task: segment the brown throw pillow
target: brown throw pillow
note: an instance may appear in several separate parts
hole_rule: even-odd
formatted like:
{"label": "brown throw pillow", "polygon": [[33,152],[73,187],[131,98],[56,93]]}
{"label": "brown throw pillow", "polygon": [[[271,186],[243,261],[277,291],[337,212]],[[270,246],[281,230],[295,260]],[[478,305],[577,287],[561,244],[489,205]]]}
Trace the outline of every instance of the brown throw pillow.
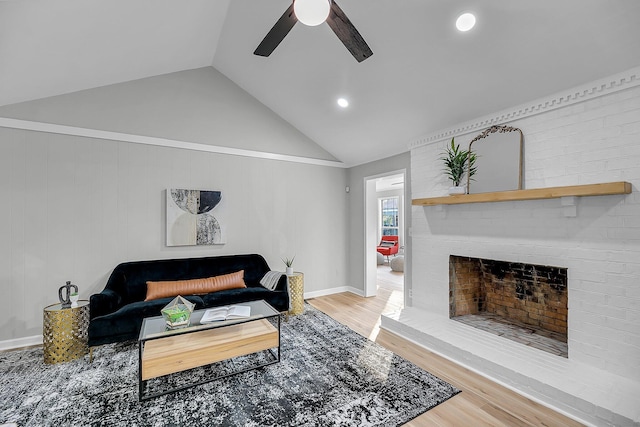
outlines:
{"label": "brown throw pillow", "polygon": [[244,269],[238,272],[207,278],[186,280],[170,281],[147,281],[147,292],[145,301],[180,295],[186,295],[205,294],[227,289],[242,288],[246,287],[244,280]]}

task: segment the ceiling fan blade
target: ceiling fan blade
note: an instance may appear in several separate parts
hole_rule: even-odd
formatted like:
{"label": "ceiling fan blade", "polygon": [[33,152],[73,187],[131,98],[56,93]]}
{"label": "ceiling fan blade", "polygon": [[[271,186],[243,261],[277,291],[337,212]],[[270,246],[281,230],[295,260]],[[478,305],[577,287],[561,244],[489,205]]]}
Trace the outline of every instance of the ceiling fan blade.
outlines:
{"label": "ceiling fan blade", "polygon": [[268,33],[253,53],[256,55],[268,57],[281,42],[297,22],[297,19],[294,13],[293,2],[291,5],[280,18]]}
{"label": "ceiling fan blade", "polygon": [[373,53],[363,38],[335,1],[332,1],[331,10],[327,22],[330,27],[358,62],[362,62],[373,54]]}

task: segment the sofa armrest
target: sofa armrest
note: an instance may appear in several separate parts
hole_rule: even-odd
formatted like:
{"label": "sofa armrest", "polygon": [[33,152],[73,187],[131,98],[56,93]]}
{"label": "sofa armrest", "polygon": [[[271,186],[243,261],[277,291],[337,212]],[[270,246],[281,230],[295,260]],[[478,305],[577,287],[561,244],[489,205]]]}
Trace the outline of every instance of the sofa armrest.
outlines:
{"label": "sofa armrest", "polygon": [[121,296],[111,289],[105,289],[97,294],[90,295],[90,317],[91,319],[117,311],[120,307],[122,300]]}
{"label": "sofa armrest", "polygon": [[283,274],[280,278],[274,290],[277,291],[284,291],[288,293],[288,289],[287,282],[288,281],[287,276]]}

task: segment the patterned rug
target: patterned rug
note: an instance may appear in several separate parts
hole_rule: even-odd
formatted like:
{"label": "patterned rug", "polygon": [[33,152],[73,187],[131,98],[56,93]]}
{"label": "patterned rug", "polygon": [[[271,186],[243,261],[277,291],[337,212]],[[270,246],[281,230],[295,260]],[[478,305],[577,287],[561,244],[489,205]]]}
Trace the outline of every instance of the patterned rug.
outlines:
{"label": "patterned rug", "polygon": [[[282,322],[282,355],[279,363],[145,401],[138,402],[138,358],[137,343],[106,345],[95,349],[93,364],[86,359],[55,365],[44,365],[42,348],[0,353],[0,370],[2,382],[0,397],[0,423],[16,422],[18,426],[306,426],[397,426],[405,423],[457,394],[459,390],[335,321],[307,304],[305,313]],[[170,378],[174,383],[223,372],[233,367],[223,363],[209,368],[193,370]],[[248,360],[239,360],[233,363],[243,364]]]}

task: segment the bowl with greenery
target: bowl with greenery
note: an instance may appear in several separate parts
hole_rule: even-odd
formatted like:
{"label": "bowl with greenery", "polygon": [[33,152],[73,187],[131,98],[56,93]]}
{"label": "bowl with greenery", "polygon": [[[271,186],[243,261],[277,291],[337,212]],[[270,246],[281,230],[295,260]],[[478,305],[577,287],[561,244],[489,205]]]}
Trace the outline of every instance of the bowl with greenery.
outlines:
{"label": "bowl with greenery", "polygon": [[176,329],[186,327],[190,325],[190,318],[195,306],[195,304],[178,295],[167,305],[160,311],[166,323],[167,329]]}

